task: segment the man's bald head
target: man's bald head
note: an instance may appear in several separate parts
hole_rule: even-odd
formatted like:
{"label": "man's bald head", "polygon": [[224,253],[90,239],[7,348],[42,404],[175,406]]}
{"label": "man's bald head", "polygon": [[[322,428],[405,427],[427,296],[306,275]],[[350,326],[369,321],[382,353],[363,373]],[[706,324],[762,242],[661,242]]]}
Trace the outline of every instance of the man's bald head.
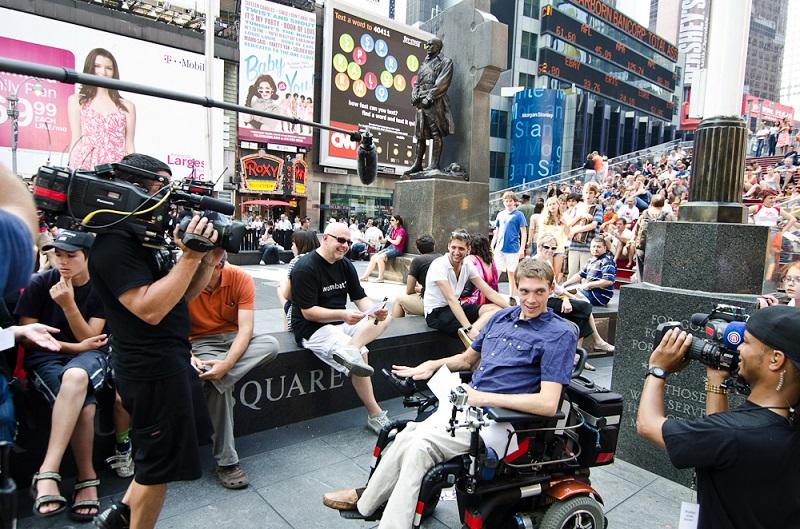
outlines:
{"label": "man's bald head", "polygon": [[332,263],[345,257],[350,248],[351,238],[349,227],[344,223],[334,222],[327,225],[324,232],[322,244],[317,251],[327,260]]}

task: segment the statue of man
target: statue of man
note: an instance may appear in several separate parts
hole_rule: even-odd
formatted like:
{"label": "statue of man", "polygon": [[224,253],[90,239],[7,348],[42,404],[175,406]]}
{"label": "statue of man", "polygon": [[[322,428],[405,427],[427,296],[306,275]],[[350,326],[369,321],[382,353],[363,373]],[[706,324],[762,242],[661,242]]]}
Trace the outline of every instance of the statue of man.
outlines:
{"label": "statue of man", "polygon": [[428,139],[433,141],[432,153],[425,171],[439,170],[444,136],[454,133],[454,124],[447,97],[447,93],[453,74],[453,64],[451,59],[440,54],[444,43],[438,38],[432,38],[426,43],[427,55],[418,72],[416,82],[411,91],[411,102],[417,108],[415,128],[415,136],[417,140],[415,164],[403,174],[409,175],[423,170],[422,164]]}

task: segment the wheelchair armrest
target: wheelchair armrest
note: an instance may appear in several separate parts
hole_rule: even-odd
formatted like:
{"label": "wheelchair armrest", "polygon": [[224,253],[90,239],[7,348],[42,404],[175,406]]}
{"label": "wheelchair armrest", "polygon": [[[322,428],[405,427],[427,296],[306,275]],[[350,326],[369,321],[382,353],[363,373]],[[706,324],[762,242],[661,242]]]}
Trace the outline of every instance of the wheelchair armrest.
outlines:
{"label": "wheelchair armrest", "polygon": [[467,383],[471,382],[473,374],[473,371],[459,371],[457,372],[460,378],[462,383]]}
{"label": "wheelchair armrest", "polygon": [[559,420],[564,419],[565,415],[563,411],[559,411],[552,417],[526,413],[508,409],[496,407],[488,407],[487,409],[488,417],[498,422],[509,422],[513,423],[517,422],[529,422],[539,420],[550,420],[548,419]]}

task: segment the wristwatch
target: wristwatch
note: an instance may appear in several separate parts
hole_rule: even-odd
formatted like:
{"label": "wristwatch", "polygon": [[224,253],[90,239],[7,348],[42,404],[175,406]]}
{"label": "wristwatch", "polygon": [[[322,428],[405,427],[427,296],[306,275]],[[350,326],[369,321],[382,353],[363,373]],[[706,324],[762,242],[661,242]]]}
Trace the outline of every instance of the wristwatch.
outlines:
{"label": "wristwatch", "polygon": [[653,376],[662,380],[666,380],[667,376],[667,372],[661,367],[653,366],[648,369],[646,376]]}

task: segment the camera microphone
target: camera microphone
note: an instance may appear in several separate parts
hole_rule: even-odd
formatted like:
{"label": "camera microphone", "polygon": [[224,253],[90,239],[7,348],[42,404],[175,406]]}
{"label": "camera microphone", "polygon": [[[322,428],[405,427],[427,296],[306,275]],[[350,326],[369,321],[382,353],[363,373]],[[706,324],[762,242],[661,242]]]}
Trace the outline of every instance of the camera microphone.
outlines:
{"label": "camera microphone", "polygon": [[373,141],[373,137],[367,128],[363,133],[355,133],[350,137],[355,141],[360,141],[357,157],[357,172],[361,182],[365,185],[370,185],[375,181],[377,174],[377,154],[376,147]]}
{"label": "camera microphone", "polygon": [[206,196],[201,196],[175,191],[172,194],[176,201],[188,204],[195,209],[215,211],[227,215],[232,215],[235,210],[234,205],[223,201]]}
{"label": "camera microphone", "polygon": [[703,313],[694,313],[691,317],[691,323],[695,326],[699,327],[703,327],[709,318],[709,314]]}
{"label": "camera microphone", "polygon": [[739,321],[735,321],[728,324],[722,336],[722,343],[731,350],[736,350],[743,341],[747,323]]}

